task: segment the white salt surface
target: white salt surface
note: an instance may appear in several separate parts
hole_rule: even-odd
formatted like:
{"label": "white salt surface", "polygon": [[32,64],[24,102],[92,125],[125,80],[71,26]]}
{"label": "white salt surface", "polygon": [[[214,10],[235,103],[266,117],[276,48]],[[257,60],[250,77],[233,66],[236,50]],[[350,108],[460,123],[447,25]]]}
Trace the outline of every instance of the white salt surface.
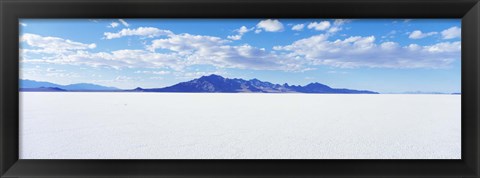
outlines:
{"label": "white salt surface", "polygon": [[461,159],[461,108],[460,95],[356,95],[318,94],[220,94],[150,93],[95,93],[21,92],[20,145],[20,159],[27,159]]}

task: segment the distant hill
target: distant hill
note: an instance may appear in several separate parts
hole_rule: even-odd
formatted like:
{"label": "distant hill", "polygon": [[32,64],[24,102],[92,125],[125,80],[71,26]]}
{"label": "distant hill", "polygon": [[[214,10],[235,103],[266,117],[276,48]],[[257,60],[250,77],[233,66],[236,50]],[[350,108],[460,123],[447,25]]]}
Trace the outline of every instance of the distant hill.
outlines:
{"label": "distant hill", "polygon": [[377,92],[365,90],[358,90],[338,88],[332,88],[326,85],[319,83],[311,83],[304,86],[283,84],[283,85],[262,81],[255,79],[247,80],[236,78],[232,79],[223,77],[218,75],[209,75],[185,82],[178,83],[178,84],[162,88],[158,88],[144,89],[139,87],[132,90],[121,90],[117,88],[86,83],[82,83],[67,85],[61,85],[48,82],[29,80],[20,80],[20,91],[35,91],[48,92],[71,91],[83,91],[87,92],[92,91],[105,91],[128,92],[173,92],[196,93],[329,93],[358,94],[378,94]]}
{"label": "distant hill", "polygon": [[31,80],[20,80],[20,91],[117,91],[120,89],[113,87],[109,87],[93,84],[86,83],[82,83],[66,85],[61,85],[48,82],[37,81]]}
{"label": "distant hill", "polygon": [[281,85],[268,82],[261,81],[257,79],[247,80],[235,78],[233,79],[227,78],[217,75],[203,76],[197,79],[179,83],[168,87],[147,89],[137,88],[129,91],[140,92],[182,92],[205,93],[332,93],[355,94],[378,94],[377,92],[365,90],[339,89],[337,88],[332,88],[326,85],[318,83],[313,83],[303,86],[297,85],[299,86],[285,84]]}
{"label": "distant hill", "polygon": [[118,88],[112,87],[108,87],[94,84],[84,83],[77,83],[79,84],[74,84],[68,85],[61,87],[61,88],[72,91],[79,90],[113,90],[119,90]]}
{"label": "distant hill", "polygon": [[62,86],[63,85],[54,84],[54,83],[38,81],[30,80],[20,80],[20,88],[37,88],[46,87],[57,88],[61,88]]}
{"label": "distant hill", "polygon": [[65,90],[60,88],[54,87],[40,87],[36,88],[21,88],[20,91],[28,91],[32,92],[34,91],[41,92],[39,91],[44,92],[58,92],[67,91]]}

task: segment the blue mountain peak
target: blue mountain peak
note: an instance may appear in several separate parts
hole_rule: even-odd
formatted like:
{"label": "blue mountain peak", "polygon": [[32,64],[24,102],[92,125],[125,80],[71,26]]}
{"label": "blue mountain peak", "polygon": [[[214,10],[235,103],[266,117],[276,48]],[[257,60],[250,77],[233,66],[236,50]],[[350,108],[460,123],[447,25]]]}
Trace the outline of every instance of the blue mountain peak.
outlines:
{"label": "blue mountain peak", "polygon": [[219,75],[214,74],[210,74],[212,75],[204,76],[200,77],[199,80],[224,80],[225,78]]}
{"label": "blue mountain peak", "polygon": [[[162,88],[144,89],[141,91],[150,92],[195,92],[200,93],[204,92],[211,93],[277,93],[368,93],[373,94],[377,92],[343,89],[335,89],[323,84],[317,82],[302,86],[296,86],[294,85],[290,86],[286,83],[282,85],[263,81],[255,78],[247,81],[247,80],[237,78],[233,79],[225,78],[219,75],[212,74],[207,76],[203,76],[197,79]],[[133,91],[138,91],[138,88]]]}
{"label": "blue mountain peak", "polygon": [[229,79],[231,78],[225,78],[219,75],[213,74],[207,76],[203,76],[199,78],[184,82],[179,83],[168,87],[147,89],[138,87],[131,90],[120,90],[116,88],[86,83],[82,83],[67,85],[60,85],[52,83],[27,80],[20,80],[20,90],[23,91],[119,91],[142,92],[183,92],[206,93],[350,93],[378,94],[375,92],[363,90],[340,89],[332,88],[326,85],[316,82],[304,86],[296,85],[290,85],[286,83],[282,85],[259,80],[255,78],[254,79],[246,80],[239,78]]}

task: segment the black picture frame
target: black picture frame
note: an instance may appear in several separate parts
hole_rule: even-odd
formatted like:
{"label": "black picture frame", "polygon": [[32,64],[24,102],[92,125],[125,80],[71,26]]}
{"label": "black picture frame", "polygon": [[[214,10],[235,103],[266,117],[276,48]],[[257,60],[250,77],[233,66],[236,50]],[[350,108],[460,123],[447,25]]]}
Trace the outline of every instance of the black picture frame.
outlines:
{"label": "black picture frame", "polygon": [[[141,0],[0,0],[1,37],[0,48],[1,57],[0,64],[0,150],[0,177],[104,177],[108,176],[135,177],[296,177],[460,177],[480,177],[479,140],[479,113],[480,25],[480,4],[478,0],[297,0]],[[18,87],[19,83],[19,18],[169,18],[412,18],[462,18],[462,71],[461,88],[462,120],[462,160],[456,160],[23,160],[19,160],[19,97]]]}

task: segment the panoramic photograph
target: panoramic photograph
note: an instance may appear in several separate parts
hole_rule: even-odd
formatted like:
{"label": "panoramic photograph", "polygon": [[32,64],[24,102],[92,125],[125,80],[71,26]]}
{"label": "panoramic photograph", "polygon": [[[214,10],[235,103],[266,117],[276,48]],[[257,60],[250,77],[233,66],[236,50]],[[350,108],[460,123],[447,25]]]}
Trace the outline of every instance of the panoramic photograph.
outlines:
{"label": "panoramic photograph", "polygon": [[461,159],[461,19],[19,19],[19,64],[20,118],[19,159]]}

